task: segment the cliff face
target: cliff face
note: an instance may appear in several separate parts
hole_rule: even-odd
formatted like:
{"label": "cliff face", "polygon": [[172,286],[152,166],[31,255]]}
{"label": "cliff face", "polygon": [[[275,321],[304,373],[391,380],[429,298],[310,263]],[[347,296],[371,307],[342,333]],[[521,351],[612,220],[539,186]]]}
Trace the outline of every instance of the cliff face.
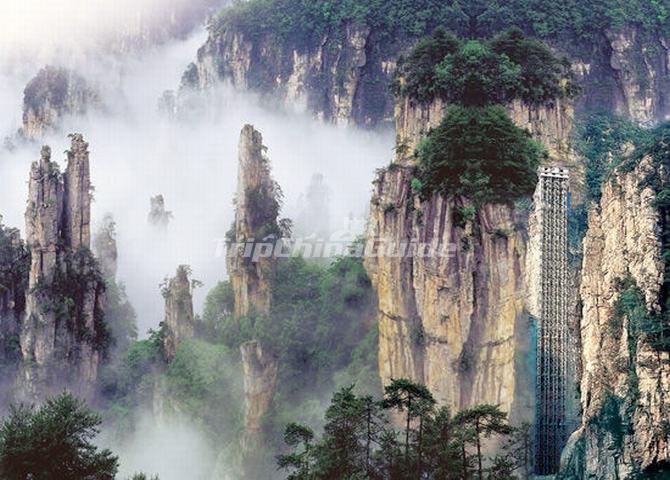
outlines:
{"label": "cliff face", "polygon": [[670,119],[670,103],[666,100],[670,89],[670,76],[668,68],[668,39],[658,35],[646,35],[639,29],[631,25],[627,25],[616,31],[612,30],[605,32],[606,40],[602,54],[583,59],[578,68],[584,75],[585,88],[583,102],[587,107],[601,110],[605,108],[643,124],[651,124]]}
{"label": "cliff face", "polygon": [[90,109],[100,108],[101,104],[98,93],[87,84],[86,80],[75,72],[62,68],[47,66],[39,71],[37,75],[28,83],[24,91],[23,110],[23,124],[20,133],[23,137],[32,140],[37,140],[42,138],[47,134],[58,130],[61,119],[67,115],[85,115]]}
{"label": "cliff face", "polygon": [[164,348],[167,360],[171,360],[174,356],[179,346],[183,341],[193,337],[195,328],[192,297],[192,286],[189,277],[190,272],[188,266],[180,265],[177,269],[175,277],[168,280],[164,288],[163,293],[165,300],[165,316],[164,325],[165,331]]}
{"label": "cliff face", "polygon": [[[381,254],[366,258],[365,264],[379,298],[379,367],[384,384],[392,378],[407,377],[427,384],[438,400],[457,410],[481,403],[498,404],[511,414],[513,420],[532,419],[534,363],[531,342],[534,327],[529,316],[528,276],[527,258],[530,254],[527,229],[528,212],[509,205],[484,204],[473,218],[459,218],[458,211],[470,205],[461,197],[434,195],[423,203],[410,189],[416,159],[412,156],[420,139],[443,118],[444,106],[440,101],[424,106],[402,98],[396,108],[397,157],[389,167],[381,171],[375,182],[367,240],[381,249],[416,242],[430,246],[436,254],[410,256]],[[552,159],[566,163],[574,162],[568,139],[572,126],[571,105],[559,103],[554,107],[531,108],[517,102],[509,107],[510,115],[522,126],[528,128],[539,138],[546,138]]]}
{"label": "cliff face", "polygon": [[56,392],[66,386],[83,397],[92,397],[98,366],[106,346],[106,330],[103,319],[105,285],[95,260],[90,252],[90,235],[89,228],[91,191],[87,145],[79,133],[71,136],[71,149],[67,152],[68,164],[65,173],[61,175],[57,164],[51,161],[49,147],[43,147],[40,160],[32,164],[29,182],[29,198],[25,217],[27,242],[31,255],[31,261],[25,319],[21,329],[20,342],[22,358],[22,382],[28,396],[38,398]]}
{"label": "cliff face", "polygon": [[[279,188],[271,177],[269,161],[266,156],[261,134],[250,125],[245,125],[241,132],[239,146],[238,180],[235,218],[228,248],[227,265],[234,296],[234,316],[255,315],[269,315],[272,297],[271,282],[276,263],[276,257],[267,255],[255,256],[254,252],[266,238],[278,236],[279,228],[277,218],[279,211]],[[243,373],[245,404],[245,427],[241,442],[241,471],[244,478],[256,478],[260,472],[263,455],[261,422],[271,404],[276,388],[278,368],[278,359],[259,342],[253,340],[240,345]]]}
{"label": "cliff face", "polygon": [[267,34],[256,36],[249,32],[232,29],[211,32],[207,41],[198,51],[197,59],[184,76],[184,87],[207,88],[220,81],[230,81],[236,88],[264,93],[289,109],[310,112],[318,118],[340,125],[352,123],[363,126],[373,126],[391,119],[393,100],[387,88],[395,68],[395,59],[398,53],[398,47],[386,50],[370,27],[349,23],[340,34],[324,35],[320,40],[307,45],[295,46],[282,40],[278,34]]}
{"label": "cliff face", "polygon": [[[30,266],[30,256],[25,244],[21,239],[18,229],[6,228],[0,222],[0,366],[6,366],[15,367],[17,362],[20,358],[19,341],[20,326],[25,312],[25,298],[28,281],[28,273]],[[11,375],[6,370],[3,375]]]}
{"label": "cliff face", "polygon": [[[361,126],[372,126],[391,122],[394,100],[388,86],[393,77],[399,55],[407,50],[417,39],[411,38],[389,42],[380,40],[383,33],[366,26],[347,24],[337,31],[308,42],[287,42],[278,34],[257,34],[232,24],[225,28],[213,29],[206,43],[200,48],[195,62],[184,75],[183,85],[194,88],[207,88],[220,81],[229,81],[236,87],[266,94],[290,109],[305,110],[324,120],[341,125],[351,123]],[[606,31],[605,37],[589,42],[574,41],[569,46],[563,38],[545,37],[545,41],[570,58],[584,92],[576,104],[576,110],[612,111],[642,123],[660,122],[670,117],[670,103],[666,99],[670,91],[670,77],[668,66],[668,40],[659,35],[648,36],[632,24],[619,29]],[[517,118],[521,124],[534,120]]]}
{"label": "cliff face", "polygon": [[650,334],[645,333],[648,312],[660,312],[665,268],[661,250],[664,220],[655,205],[656,193],[644,180],[651,174],[668,175],[647,157],[631,172],[617,174],[604,184],[601,202],[590,209],[585,240],[581,294],[583,303],[581,333],[583,371],[581,385],[582,427],[573,436],[563,458],[565,478],[578,478],[580,467],[588,478],[624,478],[641,470],[651,472],[670,461],[667,421],[670,410],[670,356],[668,352],[653,348]]}

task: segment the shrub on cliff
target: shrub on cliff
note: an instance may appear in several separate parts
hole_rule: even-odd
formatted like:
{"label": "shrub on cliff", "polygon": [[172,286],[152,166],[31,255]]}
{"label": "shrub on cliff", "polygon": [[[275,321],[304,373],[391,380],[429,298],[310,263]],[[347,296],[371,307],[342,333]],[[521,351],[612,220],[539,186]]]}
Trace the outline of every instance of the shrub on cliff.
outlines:
{"label": "shrub on cliff", "polygon": [[545,151],[539,143],[533,140],[528,132],[517,127],[506,114],[504,108],[498,106],[478,107],[454,107],[450,108],[439,126],[431,131],[418,147],[419,166],[417,174],[423,188],[422,193],[424,198],[433,192],[448,193],[468,197],[476,203],[510,201],[533,193],[537,179],[536,170]]}

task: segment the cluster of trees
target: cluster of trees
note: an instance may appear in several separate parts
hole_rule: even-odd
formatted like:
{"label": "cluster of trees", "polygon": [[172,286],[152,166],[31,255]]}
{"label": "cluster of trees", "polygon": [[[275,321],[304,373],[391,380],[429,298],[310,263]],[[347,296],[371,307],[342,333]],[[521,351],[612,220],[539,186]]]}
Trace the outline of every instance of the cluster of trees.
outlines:
{"label": "cluster of trees", "polygon": [[[100,449],[93,443],[102,421],[100,417],[88,409],[85,404],[67,392],[59,396],[49,399],[40,407],[17,405],[12,406],[8,415],[0,425],[0,478],[6,480],[114,480],[118,471],[118,458],[109,449]],[[132,480],[149,480],[145,474],[139,473],[133,476]],[[158,480],[156,476],[151,480]]]}
{"label": "cluster of trees", "polygon": [[518,26],[534,36],[560,41],[563,48],[581,51],[585,42],[603,41],[602,32],[629,24],[637,25],[647,36],[655,33],[668,34],[669,28],[670,0],[651,1],[635,0],[624,2],[617,0],[602,0],[596,3],[591,2],[536,0],[449,0],[441,2],[426,0],[372,0],[364,2],[353,0],[332,1],[324,0],[249,0],[225,9],[215,18],[212,27],[215,31],[232,26],[254,35],[262,35],[268,32],[280,37],[296,40],[309,40],[342,30],[343,25],[355,23],[372,27],[380,37],[392,40],[408,36],[419,37],[429,33],[438,26],[443,26],[460,35],[472,38],[489,36],[511,26]]}
{"label": "cluster of trees", "polygon": [[512,28],[488,40],[461,40],[439,27],[432,35],[421,40],[406,58],[401,58],[395,85],[396,93],[423,102],[429,102],[437,98],[453,103],[474,106],[506,103],[517,98],[531,104],[541,104],[551,102],[558,98],[576,94],[576,89],[568,60],[554,55],[549,48],[540,41],[526,37],[520,29]]}
{"label": "cluster of trees", "polygon": [[512,29],[486,41],[474,40],[463,41],[438,28],[434,35],[419,42],[399,68],[395,89],[397,94],[424,103],[439,98],[451,104],[441,123],[424,138],[415,153],[419,160],[413,189],[426,198],[436,192],[468,197],[477,206],[486,202],[508,202],[531,195],[537,181],[536,169],[547,152],[540,143],[533,140],[529,132],[516,126],[502,105],[518,98],[527,104],[545,104],[576,93],[568,63],[557,57],[541,42],[527,38],[519,29]]}
{"label": "cluster of trees", "polygon": [[[357,396],[351,387],[344,388],[335,394],[325,416],[324,434],[316,439],[312,428],[291,422],[286,428],[284,438],[291,452],[277,457],[278,467],[287,471],[290,480],[344,479],[442,479],[485,479],[508,480],[515,479],[517,473],[527,475],[531,471],[531,450],[530,426],[526,425],[516,428],[510,425],[504,412],[494,405],[479,405],[452,415],[447,407],[437,407],[433,396],[426,387],[404,379],[395,379],[385,388],[382,400],[375,400],[370,396]],[[485,458],[485,444],[492,436],[497,445],[498,454],[491,458]],[[388,420],[387,412],[394,412],[404,426],[397,431]]]}
{"label": "cluster of trees", "polygon": [[376,368],[377,336],[374,313],[376,304],[375,295],[361,259],[347,256],[336,259],[330,266],[296,257],[279,262],[271,280],[272,296],[272,307],[269,315],[252,314],[242,317],[232,315],[233,299],[230,284],[224,281],[211,290],[206,299],[202,320],[202,336],[226,347],[232,352],[238,352],[241,344],[252,339],[257,340],[279,359],[280,368],[277,394],[265,428],[270,444],[281,444],[281,433],[287,418],[299,417],[316,423],[322,412],[322,406],[313,392],[331,391],[339,385],[358,383],[369,393],[382,391]]}
{"label": "cluster of trees", "polygon": [[497,106],[483,108],[454,106],[449,108],[443,120],[419,145],[417,152],[420,162],[416,173],[418,180],[414,185],[424,198],[435,192],[466,196],[478,205],[488,201],[505,202],[532,195],[537,181],[537,168],[546,153],[542,145],[531,138],[528,132],[517,127],[509,117],[503,107]]}

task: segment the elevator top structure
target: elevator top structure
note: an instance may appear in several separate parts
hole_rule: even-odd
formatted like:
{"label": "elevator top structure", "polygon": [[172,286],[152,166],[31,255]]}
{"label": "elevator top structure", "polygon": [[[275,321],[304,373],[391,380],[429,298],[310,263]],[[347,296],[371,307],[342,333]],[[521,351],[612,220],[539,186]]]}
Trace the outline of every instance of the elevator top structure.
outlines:
{"label": "elevator top structure", "polygon": [[539,177],[545,177],[563,179],[569,179],[569,172],[567,168],[560,167],[556,166],[541,166],[538,170]]}

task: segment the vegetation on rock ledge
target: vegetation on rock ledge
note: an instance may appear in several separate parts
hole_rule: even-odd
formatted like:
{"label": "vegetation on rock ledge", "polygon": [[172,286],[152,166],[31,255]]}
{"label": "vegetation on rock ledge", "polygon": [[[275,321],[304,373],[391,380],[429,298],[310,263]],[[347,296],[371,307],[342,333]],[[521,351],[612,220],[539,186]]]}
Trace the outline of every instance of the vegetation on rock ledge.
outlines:
{"label": "vegetation on rock ledge", "polygon": [[506,202],[525,196],[532,195],[537,181],[537,169],[544,154],[544,148],[537,142],[532,140],[529,133],[515,126],[502,107],[494,106],[482,108],[466,107],[450,107],[440,125],[422,141],[417,150],[420,161],[417,174],[422,186],[422,194],[426,196],[433,192],[448,193],[468,197],[478,204],[490,201]]}

